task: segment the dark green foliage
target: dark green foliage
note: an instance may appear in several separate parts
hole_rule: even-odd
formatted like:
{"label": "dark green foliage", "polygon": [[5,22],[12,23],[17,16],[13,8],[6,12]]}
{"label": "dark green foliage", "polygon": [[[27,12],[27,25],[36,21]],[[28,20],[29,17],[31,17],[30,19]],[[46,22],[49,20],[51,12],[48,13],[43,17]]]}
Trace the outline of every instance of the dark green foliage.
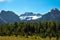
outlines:
{"label": "dark green foliage", "polygon": [[40,21],[42,22],[22,22],[20,23],[16,22],[13,24],[11,24],[7,23],[9,24],[0,25],[0,36],[14,36],[12,35],[19,36],[17,35],[24,36],[29,36],[27,35],[31,36],[36,35],[44,38],[49,37],[51,40],[51,37],[57,37],[57,40],[58,40],[58,39],[60,36],[60,22],[56,22],[52,21],[44,22]]}

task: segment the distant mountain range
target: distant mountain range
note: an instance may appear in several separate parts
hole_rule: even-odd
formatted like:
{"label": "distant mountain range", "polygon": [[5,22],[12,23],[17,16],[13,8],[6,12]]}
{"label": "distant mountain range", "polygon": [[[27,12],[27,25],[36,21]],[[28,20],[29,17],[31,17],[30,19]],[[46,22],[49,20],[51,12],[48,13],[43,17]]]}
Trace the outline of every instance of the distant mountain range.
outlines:
{"label": "distant mountain range", "polygon": [[21,16],[16,15],[15,13],[11,11],[7,11],[3,10],[0,12],[0,24],[9,23],[20,22],[24,22],[29,21],[27,22],[32,21],[47,21],[51,20],[56,21],[60,21],[60,11],[56,8],[53,9],[49,12],[43,15],[42,15],[39,13],[28,12],[24,12],[26,13],[19,15]]}

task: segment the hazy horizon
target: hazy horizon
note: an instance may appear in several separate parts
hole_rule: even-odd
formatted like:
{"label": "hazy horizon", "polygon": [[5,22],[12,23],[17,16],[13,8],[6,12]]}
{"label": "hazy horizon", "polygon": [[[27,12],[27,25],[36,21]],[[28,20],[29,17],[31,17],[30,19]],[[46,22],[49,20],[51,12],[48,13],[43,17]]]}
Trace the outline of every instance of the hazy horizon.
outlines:
{"label": "hazy horizon", "polygon": [[17,15],[24,14],[26,12],[30,12],[37,13],[44,14],[51,10],[53,8],[58,8],[60,11],[60,0],[0,0],[0,12],[1,10],[5,10],[9,11],[7,10],[15,12]]}

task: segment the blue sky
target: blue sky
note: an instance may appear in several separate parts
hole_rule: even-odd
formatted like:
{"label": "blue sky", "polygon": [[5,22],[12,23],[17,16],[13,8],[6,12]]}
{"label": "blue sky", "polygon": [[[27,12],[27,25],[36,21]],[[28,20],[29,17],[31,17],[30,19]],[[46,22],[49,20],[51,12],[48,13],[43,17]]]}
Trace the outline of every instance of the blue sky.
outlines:
{"label": "blue sky", "polygon": [[14,12],[19,15],[24,13],[27,12],[32,12],[37,13],[44,14],[51,10],[52,8],[56,8],[60,9],[60,0],[0,0],[0,11],[3,10],[9,10]]}

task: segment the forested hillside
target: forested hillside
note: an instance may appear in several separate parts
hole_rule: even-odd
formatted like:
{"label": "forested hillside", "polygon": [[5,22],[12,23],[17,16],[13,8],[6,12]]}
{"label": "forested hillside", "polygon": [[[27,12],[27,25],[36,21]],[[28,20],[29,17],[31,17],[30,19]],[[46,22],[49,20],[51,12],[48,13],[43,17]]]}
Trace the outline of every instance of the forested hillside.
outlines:
{"label": "forested hillside", "polygon": [[55,21],[51,21],[45,22],[41,21],[39,22],[22,22],[20,23],[16,22],[13,24],[9,24],[9,23],[2,25],[1,23],[0,28],[0,36],[14,36],[15,34],[16,38],[18,36],[26,36],[26,37],[35,35],[38,36],[42,37],[43,38],[49,37],[51,39],[53,37],[57,37],[57,40],[60,38],[60,22]]}

